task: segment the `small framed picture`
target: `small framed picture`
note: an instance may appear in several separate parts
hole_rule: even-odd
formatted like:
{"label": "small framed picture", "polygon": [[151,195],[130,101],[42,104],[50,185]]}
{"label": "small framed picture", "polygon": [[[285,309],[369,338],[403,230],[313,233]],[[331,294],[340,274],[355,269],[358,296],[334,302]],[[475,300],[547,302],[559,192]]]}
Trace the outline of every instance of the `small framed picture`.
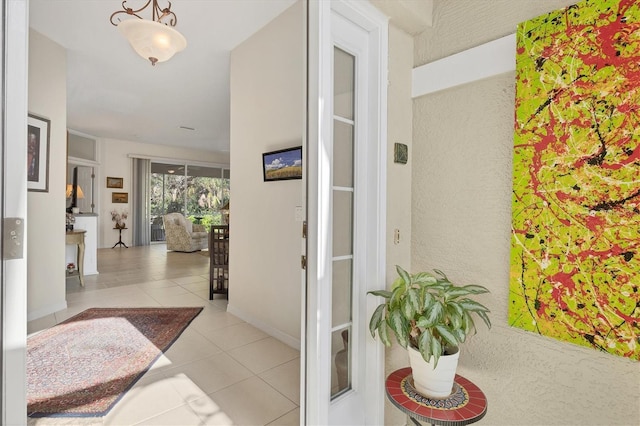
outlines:
{"label": "small framed picture", "polygon": [[264,153],[263,154],[263,178],[265,182],[272,181],[298,179],[302,179],[302,146],[290,148]]}
{"label": "small framed picture", "polygon": [[112,195],[112,203],[128,203],[128,193],[124,192],[113,192]]}
{"label": "small framed picture", "polygon": [[395,143],[394,146],[394,162],[397,163],[402,164],[406,164],[408,160],[408,146],[405,144],[399,143]]}
{"label": "small framed picture", "polygon": [[50,120],[32,114],[28,114],[27,145],[28,149],[27,160],[27,187],[28,191],[48,192],[49,170],[49,151],[50,129]]}
{"label": "small framed picture", "polygon": [[106,184],[107,188],[123,188],[123,178],[115,177],[107,177],[106,180]]}

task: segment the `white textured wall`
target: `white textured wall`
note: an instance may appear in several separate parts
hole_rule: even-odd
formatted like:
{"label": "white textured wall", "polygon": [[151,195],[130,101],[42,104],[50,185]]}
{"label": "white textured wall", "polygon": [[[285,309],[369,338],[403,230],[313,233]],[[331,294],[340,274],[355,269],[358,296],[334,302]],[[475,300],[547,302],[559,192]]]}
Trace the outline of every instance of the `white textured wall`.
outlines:
{"label": "white textured wall", "polygon": [[[387,159],[387,241],[386,245],[387,261],[387,283],[389,284],[397,277],[395,265],[400,265],[406,269],[410,269],[411,233],[411,189],[410,185],[412,165],[412,117],[411,78],[413,55],[413,40],[408,34],[391,24],[389,30],[388,100]],[[409,153],[409,160],[406,164],[394,163],[394,146],[396,142],[408,145]],[[396,229],[400,231],[400,239],[398,244],[394,243],[394,234]]]}
{"label": "white textured wall", "polygon": [[434,0],[433,25],[422,33],[415,37],[414,66],[418,66],[463,51],[467,49],[499,38],[515,32],[518,23],[577,2],[577,0]]}
{"label": "white textured wall", "polygon": [[[503,75],[419,98],[414,101],[412,199],[412,271],[441,268],[455,281],[485,285],[492,291],[480,299],[490,307],[493,327],[489,332],[481,323],[479,332],[462,349],[459,371],[480,386],[488,397],[488,412],[482,424],[494,425],[640,425],[640,363],[509,327],[507,315],[508,299],[514,104],[514,73]],[[449,0],[437,1],[434,13],[434,28],[426,31],[415,39],[416,66],[513,32],[518,22],[574,2],[562,1],[480,1]]]}
{"label": "white textured wall", "polygon": [[[182,148],[177,146],[168,146],[113,139],[101,139],[99,142],[100,162],[95,179],[96,197],[99,197],[98,240],[99,248],[111,248],[118,240],[118,231],[114,230],[114,226],[110,212],[115,209],[121,212],[125,209],[132,214],[132,161],[129,154],[187,161],[205,162],[225,165],[229,165],[229,155],[225,153]],[[123,189],[106,188],[106,177],[123,177]],[[126,222],[129,229],[122,232],[122,240],[127,246],[131,246],[132,239],[131,228],[132,219],[131,214]],[[112,203],[112,192],[125,192],[129,194],[129,203]]]}
{"label": "white textured wall", "polygon": [[263,182],[261,153],[301,145],[304,128],[303,113],[305,107],[304,96],[303,15],[302,2],[297,2],[234,50],[231,55],[231,185],[230,236],[229,311],[252,323],[292,346],[299,346],[301,321],[301,275],[300,264],[302,223],[295,221],[294,211],[296,206],[302,206],[302,180]]}
{"label": "white textured wall", "polygon": [[65,292],[65,217],[66,201],[65,197],[66,179],[66,52],[64,48],[35,31],[29,31],[28,109],[30,113],[50,120],[49,173],[49,192],[28,192],[27,201],[27,281],[27,306],[28,320],[39,318],[66,307]]}

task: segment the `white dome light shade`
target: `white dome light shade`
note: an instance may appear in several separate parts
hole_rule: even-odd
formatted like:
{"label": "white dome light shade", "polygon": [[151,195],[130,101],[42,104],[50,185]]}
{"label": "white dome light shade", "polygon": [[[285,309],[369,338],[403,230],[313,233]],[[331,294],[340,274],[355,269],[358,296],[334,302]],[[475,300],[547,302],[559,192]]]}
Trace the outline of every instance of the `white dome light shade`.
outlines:
{"label": "white dome light shade", "polygon": [[119,23],[117,26],[119,30],[127,39],[135,51],[143,58],[150,60],[153,66],[157,62],[163,62],[169,60],[174,54],[183,50],[187,44],[185,37],[176,30],[169,26],[157,22],[140,19],[128,19]]}

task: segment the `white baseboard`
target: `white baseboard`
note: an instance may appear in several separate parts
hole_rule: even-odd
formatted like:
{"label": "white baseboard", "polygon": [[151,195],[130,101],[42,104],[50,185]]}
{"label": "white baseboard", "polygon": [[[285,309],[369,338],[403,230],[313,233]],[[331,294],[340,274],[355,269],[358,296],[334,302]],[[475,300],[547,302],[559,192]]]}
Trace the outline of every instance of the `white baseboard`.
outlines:
{"label": "white baseboard", "polygon": [[28,312],[27,317],[27,321],[30,321],[41,318],[67,308],[67,304],[66,300],[56,304],[48,305],[40,309],[34,311]]}
{"label": "white baseboard", "polygon": [[230,303],[227,306],[227,312],[231,313],[246,322],[266,333],[278,340],[299,351],[301,350],[301,343],[299,339],[296,339],[289,335],[273,327],[264,324],[264,322],[236,308]]}

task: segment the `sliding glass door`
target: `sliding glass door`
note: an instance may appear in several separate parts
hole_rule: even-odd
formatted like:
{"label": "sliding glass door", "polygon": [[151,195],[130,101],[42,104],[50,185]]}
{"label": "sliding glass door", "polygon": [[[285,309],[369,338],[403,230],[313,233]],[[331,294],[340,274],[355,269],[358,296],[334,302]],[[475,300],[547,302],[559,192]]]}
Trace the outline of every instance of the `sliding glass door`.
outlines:
{"label": "sliding glass door", "polygon": [[150,201],[151,211],[150,223],[151,229],[151,242],[165,241],[162,218],[166,213],[180,212],[193,222],[202,224],[208,227],[212,224],[220,224],[224,221],[221,209],[229,202],[230,171],[225,168],[183,164],[173,164],[152,162],[151,167]]}

